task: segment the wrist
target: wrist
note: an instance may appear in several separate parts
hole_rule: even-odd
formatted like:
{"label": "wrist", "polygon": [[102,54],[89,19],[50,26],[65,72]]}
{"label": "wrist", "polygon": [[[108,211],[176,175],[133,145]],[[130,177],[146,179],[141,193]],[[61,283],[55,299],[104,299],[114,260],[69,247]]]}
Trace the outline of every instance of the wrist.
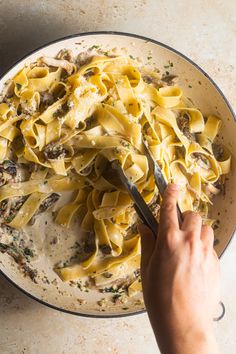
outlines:
{"label": "wrist", "polygon": [[204,326],[204,328],[194,327],[178,326],[176,327],[172,325],[166,327],[166,326],[160,324],[159,328],[153,329],[156,335],[156,339],[159,346],[162,354],[197,354],[201,353],[208,354],[217,354],[218,352],[217,346],[213,330],[213,326]]}
{"label": "wrist", "polygon": [[208,331],[200,330],[196,330],[192,331],[188,331],[185,333],[179,333],[176,331],[173,333],[166,334],[156,333],[156,338],[162,354],[197,354],[201,353],[208,354],[217,354],[218,352],[216,341],[214,335],[213,330],[206,330]]}

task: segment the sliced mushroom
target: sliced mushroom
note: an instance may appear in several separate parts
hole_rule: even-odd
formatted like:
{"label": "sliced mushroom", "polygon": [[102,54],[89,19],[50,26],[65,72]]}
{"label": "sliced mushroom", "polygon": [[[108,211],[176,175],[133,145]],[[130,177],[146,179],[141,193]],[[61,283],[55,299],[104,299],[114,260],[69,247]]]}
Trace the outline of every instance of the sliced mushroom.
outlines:
{"label": "sliced mushroom", "polygon": [[40,206],[39,209],[39,213],[43,213],[44,212],[50,208],[59,200],[60,196],[61,195],[57,193],[53,193],[47,198],[46,198]]}
{"label": "sliced mushroom", "polygon": [[77,56],[76,61],[76,62],[79,67],[81,66],[89,63],[91,59],[92,58],[91,53],[87,52],[82,52]]}
{"label": "sliced mushroom", "polygon": [[39,207],[39,208],[35,215],[33,216],[29,222],[30,225],[33,225],[35,222],[37,216],[42,213],[46,211],[52,207],[58,201],[60,197],[60,194],[56,193],[53,193],[43,201]]}
{"label": "sliced mushroom", "polygon": [[13,161],[9,160],[5,160],[1,165],[0,163],[0,172],[5,172],[13,177],[15,177],[17,173],[17,166]]}
{"label": "sliced mushroom", "polygon": [[42,57],[41,60],[43,63],[49,66],[58,67],[60,67],[67,71],[67,73],[71,75],[75,69],[76,68],[75,64],[72,63],[67,60],[63,59],[57,59],[49,57]]}
{"label": "sliced mushroom", "polygon": [[15,197],[10,199],[4,200],[0,203],[0,222],[5,223],[10,223],[13,219],[19,210],[26,200],[27,198],[27,196],[22,196],[24,197]]}
{"label": "sliced mushroom", "polygon": [[4,99],[12,97],[14,93],[14,89],[15,85],[13,80],[10,80],[6,82],[1,94],[1,95]]}
{"label": "sliced mushroom", "polygon": [[210,163],[208,159],[203,154],[199,153],[193,153],[192,155],[193,157],[196,161],[199,166],[205,169],[209,170],[210,166]]}
{"label": "sliced mushroom", "polygon": [[179,128],[188,139],[192,141],[196,141],[196,136],[190,132],[189,121],[190,123],[190,117],[185,113],[181,114],[176,118],[176,120],[177,124]]}
{"label": "sliced mushroom", "polygon": [[0,186],[4,185],[6,183],[9,181],[13,181],[15,178],[17,174],[17,166],[13,161],[9,160],[4,160],[0,165]]}
{"label": "sliced mushroom", "polygon": [[75,58],[74,57],[72,50],[66,49],[62,49],[57,55],[56,59],[59,59],[68,61],[72,63],[74,63]]}
{"label": "sliced mushroom", "polygon": [[176,84],[177,80],[178,80],[178,76],[177,75],[173,75],[169,74],[167,75],[163,75],[161,79],[161,81],[168,85],[169,86]]}
{"label": "sliced mushroom", "polygon": [[45,148],[43,152],[44,152],[44,155],[47,160],[59,159],[64,158],[66,154],[66,150],[64,149],[63,145],[59,145],[54,143],[49,143]]}

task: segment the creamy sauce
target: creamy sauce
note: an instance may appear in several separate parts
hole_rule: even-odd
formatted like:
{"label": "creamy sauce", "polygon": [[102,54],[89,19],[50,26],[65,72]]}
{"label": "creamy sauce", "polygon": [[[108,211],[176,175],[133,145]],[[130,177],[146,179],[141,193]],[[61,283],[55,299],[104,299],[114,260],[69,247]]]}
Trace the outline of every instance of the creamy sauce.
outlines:
{"label": "creamy sauce", "polygon": [[28,237],[33,240],[34,245],[36,252],[35,262],[40,257],[46,258],[51,268],[54,268],[58,264],[62,265],[75,255],[76,251],[76,242],[80,243],[85,233],[81,229],[79,225],[80,214],[78,212],[73,219],[69,228],[63,227],[55,223],[54,219],[59,208],[70,201],[73,194],[65,192],[63,195],[52,209],[44,213],[37,216],[34,225],[25,227],[24,230]]}

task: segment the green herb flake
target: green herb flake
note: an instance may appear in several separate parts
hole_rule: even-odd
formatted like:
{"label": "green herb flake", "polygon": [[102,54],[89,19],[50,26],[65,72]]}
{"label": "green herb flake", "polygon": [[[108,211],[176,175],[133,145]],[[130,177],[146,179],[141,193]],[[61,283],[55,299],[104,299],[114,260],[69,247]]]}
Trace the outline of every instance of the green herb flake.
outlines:
{"label": "green herb flake", "polygon": [[148,56],[147,59],[147,60],[151,60],[152,58],[152,56]]}
{"label": "green herb flake", "polygon": [[102,289],[100,289],[100,292],[105,293],[118,293],[119,288],[118,290],[118,288],[115,288],[112,286],[108,288],[106,287]]}
{"label": "green herb flake", "polygon": [[5,220],[6,223],[9,223],[14,219],[15,215],[14,214],[12,215],[7,217]]}
{"label": "green herb flake", "polygon": [[23,251],[26,256],[33,257],[34,255],[33,251],[29,248],[27,246],[26,249],[25,247]]}
{"label": "green herb flake", "polygon": [[11,160],[7,160],[7,159],[3,161],[4,166],[6,164],[11,164],[13,162]]}
{"label": "green herb flake", "polygon": [[135,58],[131,55],[128,56],[133,60],[135,60]]}
{"label": "green herb flake", "polygon": [[192,88],[192,85],[189,84],[188,87],[191,88]]}
{"label": "green herb flake", "polygon": [[169,71],[164,72],[167,74],[165,75],[169,75],[170,74]]}
{"label": "green herb flake", "polygon": [[92,49],[97,49],[101,47],[98,45],[94,45],[89,48],[87,49],[90,51],[94,50]]}

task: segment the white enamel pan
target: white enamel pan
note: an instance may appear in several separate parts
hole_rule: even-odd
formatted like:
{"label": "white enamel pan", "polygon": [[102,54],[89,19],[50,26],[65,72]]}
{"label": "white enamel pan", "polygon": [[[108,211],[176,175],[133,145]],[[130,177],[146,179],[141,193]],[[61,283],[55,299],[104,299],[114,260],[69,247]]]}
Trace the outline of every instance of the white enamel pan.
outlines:
{"label": "white enamel pan", "polygon": [[[214,82],[200,67],[185,56],[174,49],[157,41],[133,34],[109,32],[95,32],[78,34],[57,40],[37,49],[20,60],[7,71],[0,79],[0,91],[2,91],[5,82],[16,74],[20,68],[42,56],[54,56],[63,48],[71,49],[74,53],[78,54],[95,45],[106,51],[115,47],[119,49],[126,48],[129,54],[142,60],[144,64],[149,63],[156,66],[162,71],[166,71],[178,75],[179,79],[178,83],[183,89],[187,97],[191,98],[195,105],[200,108],[204,115],[214,114],[220,117],[223,121],[220,138],[224,144],[232,152],[232,171],[227,180],[225,195],[220,195],[215,198],[213,207],[210,211],[211,216],[219,220],[218,228],[215,232],[216,238],[216,251],[220,257],[228,245],[233,235],[235,227],[236,203],[236,186],[235,182],[236,168],[235,158],[236,154],[236,126],[234,113],[225,96]],[[34,266],[40,274],[46,275],[35,284],[28,276],[24,276],[14,261],[9,255],[0,253],[0,271],[8,280],[27,295],[44,304],[58,310],[82,316],[95,317],[114,317],[138,314],[144,311],[143,302],[137,297],[132,298],[125,304],[119,304],[102,307],[96,302],[105,295],[93,290],[86,292],[63,282],[54,274],[48,251],[40,260],[36,260]],[[47,237],[47,227],[39,231],[43,243]],[[104,294],[109,297],[113,294]],[[34,236],[34,231],[32,231],[32,239]]]}

